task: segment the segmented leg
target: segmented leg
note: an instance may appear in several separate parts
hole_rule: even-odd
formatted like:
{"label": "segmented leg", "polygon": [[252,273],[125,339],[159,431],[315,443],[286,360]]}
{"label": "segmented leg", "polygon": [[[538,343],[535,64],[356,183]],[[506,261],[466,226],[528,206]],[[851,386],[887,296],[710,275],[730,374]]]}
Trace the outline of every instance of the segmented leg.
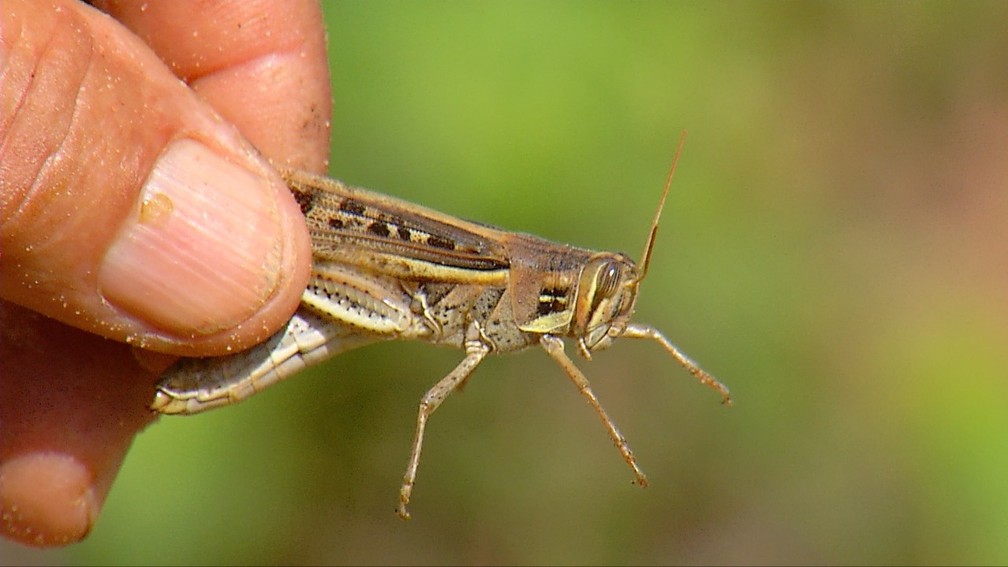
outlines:
{"label": "segmented leg", "polygon": [[489,352],[491,348],[477,340],[466,341],[465,347],[467,355],[451,372],[440,380],[428,391],[420,402],[414,440],[408,464],[404,475],[400,493],[400,502],[396,513],[404,520],[411,518],[407,508],[416,478],[426,424],[428,419],[448,396],[454,390],[465,381]]}
{"label": "segmented leg", "polygon": [[658,342],[685,368],[703,384],[718,392],[722,397],[722,405],[732,406],[732,399],[728,388],[722,383],[705,371],[695,362],[676,347],[658,330],[649,326],[637,324],[629,324],[621,335],[622,337],[652,339]]}
{"label": "segmented leg", "polygon": [[564,352],[564,342],[558,337],[544,334],[540,339],[540,343],[544,349],[562,368],[601,419],[609,435],[626,462],[631,467],[636,478],[636,483],[643,487],[647,487],[647,480],[645,475],[638,465],[626,439],[602,407],[584,375]]}

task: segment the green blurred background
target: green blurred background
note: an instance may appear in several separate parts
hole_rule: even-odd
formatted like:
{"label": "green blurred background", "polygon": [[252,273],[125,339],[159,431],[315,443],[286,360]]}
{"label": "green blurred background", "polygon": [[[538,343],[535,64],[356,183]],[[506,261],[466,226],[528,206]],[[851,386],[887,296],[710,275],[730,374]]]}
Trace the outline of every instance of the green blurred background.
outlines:
{"label": "green blurred background", "polygon": [[554,363],[538,351],[491,359],[480,368],[463,394],[450,397],[431,422],[409,523],[393,512],[421,395],[460,360],[462,353],[418,344],[385,344],[352,352],[233,408],[190,418],[164,418],[137,439],[94,531],[84,543],[58,551],[29,551],[5,542],[0,549],[3,563],[119,564],[430,563],[696,564],[711,563],[1008,563],[1008,43],[1006,3],[326,2],[334,91],[332,174],[340,178],[461,216],[592,248],[639,253],[681,130],[688,136],[637,317],[654,324],[732,388],[737,406],[726,410],[655,344],[626,340],[580,365],[632,445],[652,484],[640,490],[591,410]]}

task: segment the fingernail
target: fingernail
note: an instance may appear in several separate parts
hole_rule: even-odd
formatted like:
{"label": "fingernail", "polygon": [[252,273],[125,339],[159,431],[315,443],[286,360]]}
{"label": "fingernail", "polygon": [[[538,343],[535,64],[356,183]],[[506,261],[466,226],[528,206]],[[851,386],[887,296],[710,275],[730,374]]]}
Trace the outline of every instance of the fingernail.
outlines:
{"label": "fingernail", "polygon": [[192,139],[174,142],[160,157],[141,192],[139,203],[107,252],[97,277],[101,294],[116,307],[154,327],[179,335],[207,335],[232,327],[249,318],[272,295],[278,282],[283,238],[276,195],[268,180],[228,161]]}

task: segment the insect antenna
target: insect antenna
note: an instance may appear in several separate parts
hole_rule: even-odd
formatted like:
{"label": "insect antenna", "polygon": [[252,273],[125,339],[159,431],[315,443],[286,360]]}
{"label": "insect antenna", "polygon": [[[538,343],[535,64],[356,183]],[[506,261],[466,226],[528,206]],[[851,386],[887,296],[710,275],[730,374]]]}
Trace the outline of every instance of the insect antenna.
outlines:
{"label": "insect antenna", "polygon": [[685,129],[681,133],[680,140],[669,171],[663,193],[660,199],[651,228],[650,233],[645,245],[640,262],[641,270],[640,275],[637,279],[638,283],[643,280],[647,273],[651,259],[654,244],[660,219],[667,196],[669,193],[671,184],[684,144],[686,133]]}

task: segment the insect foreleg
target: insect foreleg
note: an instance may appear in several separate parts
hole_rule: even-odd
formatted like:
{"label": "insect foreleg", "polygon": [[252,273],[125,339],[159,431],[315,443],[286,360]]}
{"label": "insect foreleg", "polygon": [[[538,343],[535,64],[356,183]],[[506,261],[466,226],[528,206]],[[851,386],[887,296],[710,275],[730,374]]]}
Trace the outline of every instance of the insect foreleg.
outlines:
{"label": "insect foreleg", "polygon": [[558,337],[546,334],[540,338],[540,343],[545,351],[562,367],[564,371],[599,416],[614,443],[626,462],[632,469],[636,478],[636,483],[643,487],[647,487],[647,480],[645,475],[638,465],[626,439],[602,407],[585,376],[565,353],[563,340]]}
{"label": "insect foreleg", "polygon": [[651,339],[659,343],[686,369],[703,384],[718,392],[722,397],[722,403],[727,406],[732,406],[732,399],[728,388],[722,383],[705,371],[695,362],[683,353],[674,345],[658,330],[649,326],[630,323],[620,336],[625,337]]}

